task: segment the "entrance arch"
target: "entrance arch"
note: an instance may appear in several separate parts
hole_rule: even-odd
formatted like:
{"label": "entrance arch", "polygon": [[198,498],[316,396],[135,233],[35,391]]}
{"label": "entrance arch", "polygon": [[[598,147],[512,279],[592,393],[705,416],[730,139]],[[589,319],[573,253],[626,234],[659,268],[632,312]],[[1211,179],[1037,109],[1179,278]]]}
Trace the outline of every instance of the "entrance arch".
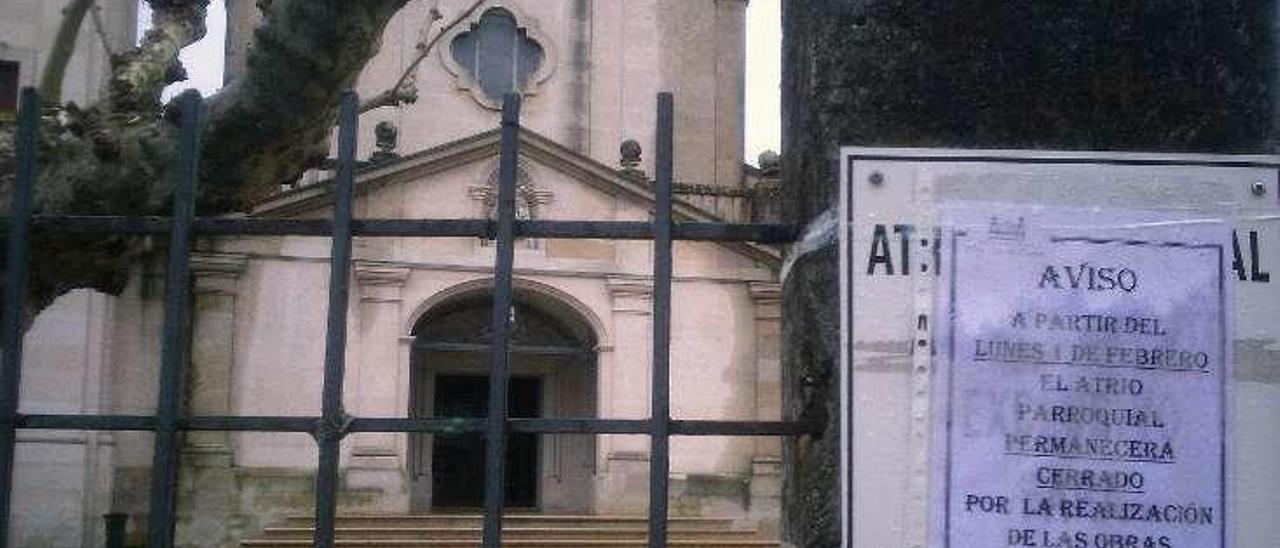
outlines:
{"label": "entrance arch", "polygon": [[[562,300],[525,286],[515,288],[510,363],[512,375],[508,403],[510,416],[521,418],[544,417],[594,418],[597,410],[597,334],[590,321]],[[410,416],[417,418],[478,418],[487,414],[489,345],[491,341],[491,291],[487,286],[465,288],[434,304],[421,315],[412,329],[410,392]],[[507,446],[506,500],[509,506],[568,512],[591,512],[596,458],[595,436],[509,434]],[[418,511],[480,507],[483,503],[484,467],[483,435],[477,434],[445,435],[410,434],[409,463],[411,510]]]}

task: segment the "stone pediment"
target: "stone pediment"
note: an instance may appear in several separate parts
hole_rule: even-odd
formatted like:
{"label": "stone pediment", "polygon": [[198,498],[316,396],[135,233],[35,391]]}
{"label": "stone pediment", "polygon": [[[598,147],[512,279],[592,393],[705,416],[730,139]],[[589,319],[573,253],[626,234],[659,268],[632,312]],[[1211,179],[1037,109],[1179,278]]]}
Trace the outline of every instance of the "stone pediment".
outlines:
{"label": "stone pediment", "polygon": [[[496,163],[500,147],[500,131],[495,129],[361,169],[357,174],[356,189],[357,199],[396,185],[408,185],[430,180],[462,167],[482,163]],[[522,164],[531,163],[557,172],[569,181],[650,209],[655,198],[650,182],[630,176],[559,144],[531,130],[520,129],[520,154]],[[251,213],[252,217],[281,218],[310,217],[332,206],[332,188],[331,179],[290,189],[261,202]],[[724,243],[725,247],[776,268],[781,260],[778,250],[770,246],[742,243]],[[672,205],[675,221],[727,222],[715,214],[677,197]],[[467,184],[467,194],[479,201],[491,200],[491,190],[473,180]],[[551,193],[544,189],[529,189],[532,204],[553,200]]]}

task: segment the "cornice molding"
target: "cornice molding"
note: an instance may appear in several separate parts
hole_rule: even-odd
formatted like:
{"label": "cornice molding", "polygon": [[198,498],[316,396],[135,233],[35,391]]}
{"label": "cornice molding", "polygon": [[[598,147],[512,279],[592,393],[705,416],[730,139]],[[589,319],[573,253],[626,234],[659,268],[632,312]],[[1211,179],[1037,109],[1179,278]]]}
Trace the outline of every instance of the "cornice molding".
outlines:
{"label": "cornice molding", "polygon": [[194,288],[197,294],[214,294],[235,295],[237,281],[246,270],[249,262],[249,255],[239,254],[195,252],[190,257],[190,267],[194,282]]}

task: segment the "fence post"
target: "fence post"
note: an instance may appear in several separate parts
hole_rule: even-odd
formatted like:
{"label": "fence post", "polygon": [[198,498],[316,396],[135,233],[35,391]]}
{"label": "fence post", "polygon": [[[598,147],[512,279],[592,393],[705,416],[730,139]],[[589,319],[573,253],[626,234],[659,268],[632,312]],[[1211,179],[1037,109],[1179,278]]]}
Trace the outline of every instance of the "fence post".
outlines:
{"label": "fence post", "polygon": [[505,499],[504,462],[506,439],[507,398],[509,374],[508,354],[510,318],[513,295],[515,200],[518,158],[520,112],[520,95],[516,93],[508,93],[504,98],[501,132],[499,185],[496,235],[497,243],[494,286],[491,317],[492,335],[490,350],[489,395],[486,425],[485,510],[482,545],[486,548],[500,548],[502,536],[502,516]]}
{"label": "fence post", "polygon": [[670,391],[669,375],[672,265],[672,224],[673,134],[673,94],[660,93],[657,102],[657,132],[655,176],[653,285],[651,414],[650,427],[651,446],[650,467],[649,548],[666,548],[669,481]]}
{"label": "fence post", "polygon": [[108,513],[103,515],[105,532],[105,548],[124,548],[127,524],[128,520],[128,514],[122,513]]}
{"label": "fence post", "polygon": [[168,254],[165,288],[165,308],[158,402],[156,416],[148,535],[150,548],[170,548],[174,545],[180,436],[179,423],[181,418],[185,373],[189,360],[190,288],[189,264],[199,149],[199,119],[203,100],[197,91],[189,90],[178,99],[181,111],[181,129],[178,161],[174,174],[173,215]]}
{"label": "fence post", "polygon": [[322,405],[322,416],[315,434],[319,448],[319,460],[316,481],[316,525],[314,533],[314,546],[318,548],[333,548],[341,443],[344,436],[347,416],[342,406],[351,262],[353,201],[354,192],[356,141],[358,126],[358,95],[349,91],[342,95],[340,110],[338,147],[339,159],[335,193],[335,210],[333,223]]}
{"label": "fence post", "polygon": [[22,93],[19,125],[16,137],[16,171],[11,198],[7,244],[6,273],[4,293],[3,342],[0,378],[0,548],[7,546],[9,537],[14,465],[16,446],[16,426],[20,386],[27,275],[27,262],[31,191],[34,183],[35,162],[41,107],[39,94],[32,88],[25,88]]}

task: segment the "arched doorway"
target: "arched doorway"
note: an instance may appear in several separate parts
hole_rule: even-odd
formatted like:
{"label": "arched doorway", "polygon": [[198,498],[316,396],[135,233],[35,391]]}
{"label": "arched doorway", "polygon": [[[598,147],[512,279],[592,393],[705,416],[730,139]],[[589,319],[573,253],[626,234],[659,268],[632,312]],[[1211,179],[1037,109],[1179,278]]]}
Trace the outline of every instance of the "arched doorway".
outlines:
{"label": "arched doorway", "polygon": [[[509,391],[509,415],[518,418],[549,417],[594,417],[596,413],[596,335],[590,324],[568,305],[552,297],[527,289],[516,289],[512,313],[514,321],[510,360],[512,375]],[[410,414],[414,417],[457,418],[483,418],[487,412],[491,300],[489,289],[477,289],[454,297],[429,309],[417,322],[412,335]],[[509,434],[507,445],[505,486],[507,506],[589,513],[592,499],[596,446],[594,436]],[[415,511],[482,507],[483,501],[484,469],[484,443],[482,434],[432,435],[412,434],[410,440],[411,505]]]}

